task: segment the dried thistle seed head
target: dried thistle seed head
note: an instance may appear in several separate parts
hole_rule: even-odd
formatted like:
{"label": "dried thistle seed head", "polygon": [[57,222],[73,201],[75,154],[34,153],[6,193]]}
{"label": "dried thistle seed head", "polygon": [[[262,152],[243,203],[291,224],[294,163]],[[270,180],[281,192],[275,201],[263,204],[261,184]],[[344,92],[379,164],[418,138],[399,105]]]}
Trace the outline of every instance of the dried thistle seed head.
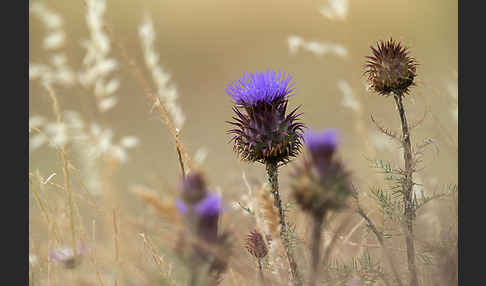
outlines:
{"label": "dried thistle seed head", "polygon": [[403,95],[408,94],[410,86],[414,85],[414,79],[416,76],[416,68],[417,64],[415,58],[409,56],[409,48],[403,47],[401,43],[390,38],[388,41],[381,41],[377,43],[377,47],[371,47],[373,54],[374,55],[365,57],[368,59],[365,66],[365,73],[368,77],[369,83],[372,89],[380,94],[387,96],[392,92],[397,95]]}
{"label": "dried thistle seed head", "polygon": [[261,234],[255,230],[248,234],[245,246],[249,253],[255,257],[259,259],[263,258],[267,255],[268,251],[267,247],[263,238]]}
{"label": "dried thistle seed head", "polygon": [[233,122],[227,122],[237,127],[227,132],[233,135],[234,151],[240,155],[240,159],[251,162],[281,162],[285,163],[289,161],[300,153],[302,134],[304,125],[298,121],[302,113],[296,113],[298,108],[286,115],[288,100],[294,90],[291,82],[291,77],[274,71],[268,71],[247,74],[227,87],[226,91],[233,98],[235,105],[233,109],[236,115]]}
{"label": "dried thistle seed head", "polygon": [[349,172],[346,171],[340,161],[333,156],[337,147],[337,132],[333,130],[318,132],[308,131],[304,136],[306,145],[308,152],[308,156],[303,161],[302,165],[297,167],[294,172],[292,187],[294,197],[303,210],[308,212],[317,217],[322,217],[328,210],[338,210],[345,206],[346,201],[351,192],[351,185],[349,181]]}
{"label": "dried thistle seed head", "polygon": [[183,178],[180,184],[180,188],[182,195],[184,201],[189,204],[194,204],[203,199],[207,195],[206,183],[203,176],[201,172],[196,171],[192,171]]}

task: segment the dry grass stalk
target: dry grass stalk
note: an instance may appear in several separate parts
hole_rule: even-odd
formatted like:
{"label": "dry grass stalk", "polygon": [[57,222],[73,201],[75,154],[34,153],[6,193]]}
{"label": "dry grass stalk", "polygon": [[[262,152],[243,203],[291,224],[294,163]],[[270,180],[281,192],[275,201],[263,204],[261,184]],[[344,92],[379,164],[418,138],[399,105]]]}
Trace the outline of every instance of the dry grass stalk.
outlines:
{"label": "dry grass stalk", "polygon": [[[69,209],[69,213],[71,229],[72,243],[72,248],[74,251],[74,260],[78,254],[76,250],[77,249],[76,232],[73,209],[73,196],[71,188],[70,175],[68,167],[69,163],[66,151],[63,145],[58,148],[62,163],[62,169],[64,177],[64,187],[67,193],[67,201]],[[48,82],[44,82],[44,86],[47,90],[49,95],[53,102],[53,109],[56,116],[56,120],[58,124],[62,124],[60,108],[56,95],[52,87]]]}
{"label": "dry grass stalk", "polygon": [[141,200],[155,210],[158,215],[168,222],[176,224],[182,220],[179,213],[175,207],[173,200],[163,200],[165,201],[160,200],[156,193],[142,186],[134,186],[131,191]]}

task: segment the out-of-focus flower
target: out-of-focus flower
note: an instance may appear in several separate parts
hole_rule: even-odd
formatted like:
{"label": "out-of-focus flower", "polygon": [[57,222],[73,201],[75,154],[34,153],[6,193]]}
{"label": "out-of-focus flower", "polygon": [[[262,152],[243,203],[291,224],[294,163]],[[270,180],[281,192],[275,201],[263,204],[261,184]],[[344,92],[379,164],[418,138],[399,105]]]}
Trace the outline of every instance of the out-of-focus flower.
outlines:
{"label": "out-of-focus flower", "polygon": [[61,246],[50,252],[49,251],[49,256],[54,262],[59,263],[68,269],[72,269],[77,267],[81,262],[83,255],[87,252],[87,247],[83,245],[77,245],[77,253],[75,254],[73,248],[65,246]]}
{"label": "out-of-focus flower", "polygon": [[304,136],[307,149],[308,155],[303,161],[302,165],[297,167],[294,174],[294,181],[292,185],[294,197],[303,210],[308,212],[317,217],[322,217],[328,210],[338,210],[345,206],[346,200],[351,193],[351,186],[349,180],[349,174],[344,168],[341,162],[335,158],[335,153],[338,146],[338,133],[334,130],[327,130],[322,132],[307,131]]}
{"label": "out-of-focus flower", "polygon": [[204,179],[201,173],[194,170],[184,176],[179,186],[181,196],[175,202],[177,210],[184,216],[187,227],[192,234],[209,244],[209,248],[204,246],[198,242],[187,245],[185,241],[185,235],[181,236],[176,248],[180,251],[185,251],[189,250],[192,254],[191,258],[192,262],[196,264],[204,262],[209,263],[208,274],[212,277],[213,281],[217,281],[226,268],[227,264],[227,259],[231,251],[231,247],[228,233],[218,234],[218,220],[223,210],[221,196],[208,190]]}
{"label": "out-of-focus flower", "polygon": [[294,90],[290,76],[272,71],[249,73],[232,83],[226,88],[226,92],[231,96],[235,104],[233,111],[237,114],[233,118],[234,122],[227,122],[237,127],[227,132],[233,135],[234,150],[240,157],[244,161],[265,163],[270,162],[287,162],[300,153],[302,134],[304,125],[297,121],[302,113],[296,113],[297,107],[286,116],[288,100]]}
{"label": "out-of-focus flower", "polygon": [[415,58],[409,56],[409,48],[403,47],[401,43],[391,39],[387,41],[381,41],[377,43],[377,47],[371,47],[373,54],[374,55],[365,57],[368,59],[365,66],[365,73],[368,77],[368,81],[372,89],[378,93],[386,96],[393,93],[399,96],[402,96],[409,93],[409,87],[414,85],[414,79],[416,76],[416,68],[417,64]]}
{"label": "out-of-focus flower", "polygon": [[201,173],[197,171],[193,171],[185,176],[180,183],[181,198],[176,200],[176,206],[180,213],[184,215],[189,223],[190,226],[194,226],[193,232],[209,241],[213,241],[217,238],[218,230],[218,226],[217,222],[222,211],[222,207],[221,196],[215,193],[208,191],[206,185],[205,181]]}

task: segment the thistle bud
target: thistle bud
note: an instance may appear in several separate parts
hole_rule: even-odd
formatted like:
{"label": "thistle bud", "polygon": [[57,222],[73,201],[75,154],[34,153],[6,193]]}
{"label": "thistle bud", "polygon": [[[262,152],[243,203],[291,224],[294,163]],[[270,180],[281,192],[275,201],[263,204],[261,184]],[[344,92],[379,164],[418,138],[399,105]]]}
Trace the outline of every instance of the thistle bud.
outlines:
{"label": "thistle bud", "polygon": [[409,55],[408,49],[392,39],[386,41],[381,41],[377,43],[377,47],[371,47],[373,54],[374,55],[365,57],[368,59],[365,66],[365,73],[368,77],[369,84],[373,90],[380,94],[387,96],[392,92],[397,95],[403,95],[408,94],[410,86],[414,85],[414,79],[416,76],[416,68],[417,64],[415,59]]}
{"label": "thistle bud", "polygon": [[263,258],[267,255],[268,251],[267,247],[263,238],[261,234],[255,230],[256,231],[253,231],[248,234],[245,247],[250,254],[259,259]]}

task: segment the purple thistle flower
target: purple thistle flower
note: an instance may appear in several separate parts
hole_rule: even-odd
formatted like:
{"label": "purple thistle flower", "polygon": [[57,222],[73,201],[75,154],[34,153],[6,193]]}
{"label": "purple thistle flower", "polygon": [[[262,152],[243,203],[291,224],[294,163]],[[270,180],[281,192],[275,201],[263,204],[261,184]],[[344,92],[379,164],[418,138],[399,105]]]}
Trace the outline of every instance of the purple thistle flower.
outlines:
{"label": "purple thistle flower", "polygon": [[259,102],[271,103],[276,100],[280,100],[289,97],[294,90],[293,88],[293,83],[290,83],[292,76],[287,76],[283,73],[267,70],[266,72],[248,73],[246,74],[237,81],[232,82],[232,84],[227,87],[226,92],[232,97],[236,104],[241,105],[255,105]]}
{"label": "purple thistle flower", "polygon": [[234,121],[229,123],[237,127],[227,132],[233,135],[234,151],[239,154],[240,158],[245,161],[266,163],[271,162],[287,162],[300,153],[302,134],[304,125],[297,121],[302,113],[296,113],[298,106],[286,116],[286,110],[288,102],[288,98],[294,90],[291,82],[291,77],[274,71],[268,71],[247,74],[227,87],[226,91],[233,99],[235,103],[233,110],[236,115],[232,117]]}

